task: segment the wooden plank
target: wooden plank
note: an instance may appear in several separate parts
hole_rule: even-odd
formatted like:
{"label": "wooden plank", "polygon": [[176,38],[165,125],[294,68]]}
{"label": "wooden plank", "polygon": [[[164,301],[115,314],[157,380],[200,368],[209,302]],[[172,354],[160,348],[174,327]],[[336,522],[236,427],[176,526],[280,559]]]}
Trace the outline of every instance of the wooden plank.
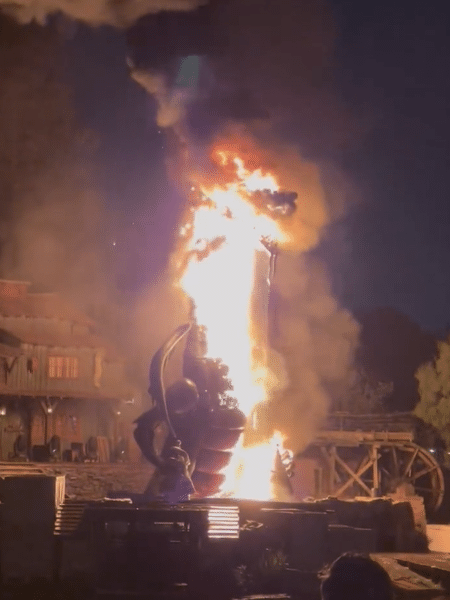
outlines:
{"label": "wooden plank", "polygon": [[336,452],[335,458],[338,463],[350,476],[357,483],[358,483],[362,490],[366,491],[367,495],[372,498],[372,493],[370,489],[352,469],[341,459]]}
{"label": "wooden plank", "polygon": [[431,595],[441,594],[446,591],[442,585],[416,573],[406,566],[400,564],[396,559],[394,554],[388,554],[376,553],[370,555],[372,559],[382,566],[388,574],[395,589],[402,592],[416,592],[427,593]]}
{"label": "wooden plank", "polygon": [[108,438],[103,436],[98,436],[97,439],[98,455],[98,459],[101,463],[105,462],[109,462],[110,459],[109,444]]}
{"label": "wooden plank", "polygon": [[369,441],[379,441],[388,442],[407,441],[412,442],[414,437],[412,433],[408,432],[373,431],[355,431],[323,430],[319,432],[316,442],[325,441],[345,444],[348,443],[357,443]]}
{"label": "wooden plank", "polygon": [[378,459],[378,451],[379,447],[376,443],[370,448],[371,454],[371,458],[373,462],[373,489],[377,495],[379,488],[379,482]]}
{"label": "wooden plank", "polygon": [[425,568],[443,571],[450,574],[450,553],[440,552],[431,552],[427,553],[388,553],[390,554],[380,553],[379,556],[388,556],[393,558],[401,563],[423,567]]}
{"label": "wooden plank", "polygon": [[[360,478],[374,463],[373,460],[370,460],[369,457],[366,457],[366,461],[357,471],[355,475]],[[350,477],[345,484],[335,492],[334,492],[337,497],[338,497],[345,492],[344,491],[354,483],[354,480]]]}

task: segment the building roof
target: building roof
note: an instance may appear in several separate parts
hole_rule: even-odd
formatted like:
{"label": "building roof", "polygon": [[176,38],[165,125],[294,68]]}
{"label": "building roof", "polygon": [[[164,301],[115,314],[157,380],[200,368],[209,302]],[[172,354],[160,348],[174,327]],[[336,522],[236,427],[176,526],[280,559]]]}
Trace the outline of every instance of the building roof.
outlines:
{"label": "building roof", "polygon": [[[23,281],[0,279],[0,317],[14,319],[6,324],[6,328],[0,328],[0,339],[5,355],[12,356],[9,346],[18,348],[21,344],[27,344],[45,346],[52,348],[78,348],[105,349],[105,360],[116,361],[122,358],[115,348],[104,339],[90,332],[96,328],[95,322],[56,293],[29,292],[31,283]],[[42,331],[33,325],[33,319],[54,319],[64,321],[87,328],[87,332],[83,334],[77,334],[61,333],[57,331]],[[29,319],[27,325],[15,326],[14,320],[21,317]]]}
{"label": "building roof", "polygon": [[0,295],[0,315],[4,317],[50,318],[54,318],[92,327],[96,324],[92,320],[65,300],[55,293],[28,293],[21,297],[11,297]]}

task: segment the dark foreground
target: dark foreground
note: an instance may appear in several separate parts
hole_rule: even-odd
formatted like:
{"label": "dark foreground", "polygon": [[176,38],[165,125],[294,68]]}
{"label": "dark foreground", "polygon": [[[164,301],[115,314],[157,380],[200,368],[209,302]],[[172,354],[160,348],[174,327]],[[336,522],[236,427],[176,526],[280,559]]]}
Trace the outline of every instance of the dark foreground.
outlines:
{"label": "dark foreground", "polygon": [[233,499],[205,499],[173,505],[161,502],[149,503],[138,497],[126,497],[88,502],[64,499],[62,478],[38,475],[4,478],[2,488],[0,552],[1,599],[134,600],[230,600],[246,598],[313,600],[319,598],[319,572],[345,552],[369,553],[389,574],[395,589],[403,597],[444,598],[449,588],[450,562],[447,555],[428,553],[423,510],[413,509],[414,503],[383,498],[360,500],[339,500],[334,498],[298,503],[244,501]]}

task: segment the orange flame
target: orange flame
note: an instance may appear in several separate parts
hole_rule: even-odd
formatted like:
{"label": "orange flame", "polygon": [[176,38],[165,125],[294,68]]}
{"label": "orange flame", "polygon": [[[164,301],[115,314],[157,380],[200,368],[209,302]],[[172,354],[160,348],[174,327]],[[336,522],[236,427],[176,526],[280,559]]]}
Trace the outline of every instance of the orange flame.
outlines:
{"label": "orange flame", "polygon": [[[221,359],[229,368],[229,376],[240,408],[248,417],[255,405],[266,400],[274,383],[259,347],[265,334],[252,315],[251,306],[255,280],[255,264],[257,252],[264,252],[260,238],[270,238],[281,242],[283,235],[277,224],[255,201],[255,192],[266,190],[278,191],[278,183],[272,174],[246,168],[241,158],[219,149],[216,153],[218,162],[234,178],[225,184],[200,187],[201,199],[191,213],[191,222],[184,226],[180,232],[187,238],[183,254],[189,258],[180,282],[185,293],[195,302],[197,323],[206,327],[208,353],[211,358]],[[227,471],[227,489],[242,497],[263,499],[270,497],[270,472],[276,444],[274,439],[259,447],[240,449],[233,464]],[[258,484],[247,475],[258,473]],[[267,473],[261,473],[261,464],[267,465]]]}
{"label": "orange flame", "polygon": [[222,491],[224,495],[242,499],[263,500],[271,499],[290,500],[288,491],[280,488],[274,474],[276,467],[276,452],[283,453],[283,438],[279,432],[275,432],[272,438],[265,443],[250,447],[245,447],[241,444],[236,450],[231,463],[225,471],[226,479]]}

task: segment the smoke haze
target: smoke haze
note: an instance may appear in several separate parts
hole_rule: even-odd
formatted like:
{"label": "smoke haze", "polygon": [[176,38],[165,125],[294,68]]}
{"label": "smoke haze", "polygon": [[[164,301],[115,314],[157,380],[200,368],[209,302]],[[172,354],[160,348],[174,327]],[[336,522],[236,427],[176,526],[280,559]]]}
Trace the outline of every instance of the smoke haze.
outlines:
{"label": "smoke haze", "polygon": [[13,17],[20,23],[27,23],[34,21],[45,25],[48,17],[60,13],[72,19],[94,26],[109,25],[121,28],[126,28],[144,15],[161,11],[189,11],[203,3],[197,0],[16,0],[12,2],[8,0],[0,0],[0,9],[6,14]]}
{"label": "smoke haze", "polygon": [[[261,3],[251,0],[240,2],[231,1],[212,5],[209,24],[213,31],[219,22],[225,27],[227,39],[224,45],[215,48],[203,66],[213,74],[195,96],[188,95],[171,114],[170,135],[178,138],[178,145],[173,145],[169,162],[172,178],[202,183],[223,183],[223,175],[208,159],[212,148],[222,148],[238,154],[250,170],[260,168],[275,175],[282,189],[298,192],[297,211],[282,224],[286,240],[278,264],[275,289],[277,310],[275,347],[270,358],[270,368],[284,388],[282,392],[275,388],[271,401],[258,412],[262,437],[277,429],[288,436],[288,445],[297,453],[311,441],[332,403],[332,386],[345,387],[353,364],[354,353],[358,343],[359,326],[350,314],[339,306],[333,295],[328,274],[324,266],[307,254],[319,245],[329,225],[343,216],[351,204],[351,188],[342,172],[329,158],[352,137],[357,122],[350,117],[332,84],[334,24],[326,4],[319,1],[299,2],[265,2],[261,11]],[[155,98],[158,106],[158,123],[163,126],[161,116],[178,91],[172,53],[163,47],[155,51],[159,58],[148,65],[147,77],[143,68],[137,70],[135,77]],[[184,34],[183,48],[195,54],[197,42]],[[164,87],[153,88],[157,72],[164,73]],[[151,22],[145,25],[152,31]]]}
{"label": "smoke haze", "polygon": [[[276,350],[285,358],[282,366],[276,353],[272,367],[286,385],[284,393],[276,393],[266,410],[268,425],[289,435],[291,447],[299,451],[313,436],[332,401],[328,384],[344,381],[351,366],[359,328],[350,315],[335,303],[326,270],[307,255],[318,246],[328,226],[349,208],[344,184],[333,190],[323,184],[333,158],[354,137],[360,123],[349,113],[333,83],[335,25],[327,3],[321,0],[245,0],[211,1],[207,6],[193,10],[203,3],[186,1],[72,2],[0,2],[2,9],[23,23],[34,19],[42,23],[51,14],[61,12],[73,19],[96,26],[105,24],[127,29],[133,76],[156,100],[158,124],[167,131],[169,172],[178,187],[193,176],[211,176],[208,149],[222,143],[242,154],[248,165],[273,171],[284,189],[298,192],[298,209],[287,225],[288,241],[280,259],[276,283],[278,298]],[[142,373],[146,372],[149,356],[177,324],[185,318],[185,305],[172,286],[170,269],[138,302],[130,335],[142,362]],[[26,212],[15,237],[21,241],[20,262],[45,279],[39,268],[52,257],[64,256],[58,241],[63,239],[65,227],[72,228],[80,209],[84,221],[90,204],[87,199],[83,209],[61,203],[61,231],[49,241],[48,228],[53,230],[51,213],[57,214],[50,196],[42,206]],[[180,84],[180,61],[191,55],[199,56],[199,73],[192,76],[188,85]],[[73,269],[74,279],[85,272],[100,271],[99,253],[86,252],[86,268]],[[86,226],[85,233],[91,239],[101,216],[95,216]],[[67,259],[54,262],[53,274],[63,273]],[[84,244],[81,224],[72,248]],[[338,176],[333,181],[346,179],[334,164]],[[199,163],[206,173],[199,173]],[[191,11],[183,14],[168,11]]]}
{"label": "smoke haze", "polygon": [[76,181],[80,177],[71,165],[64,165],[60,172],[51,171],[34,181],[33,190],[22,196],[15,208],[14,216],[9,225],[2,249],[0,266],[3,273],[14,279],[25,279],[36,283],[45,289],[58,291],[64,294],[70,294],[71,299],[81,306],[93,302],[104,301],[112,291],[107,274],[108,270],[105,234],[107,218],[101,199],[94,183]]}
{"label": "smoke haze", "polygon": [[95,176],[95,147],[93,135],[77,123],[70,91],[62,82],[61,72],[65,64],[60,59],[61,47],[54,29],[35,26],[20,26],[0,15],[0,63],[6,66],[0,74],[0,226],[0,277],[28,280],[46,291],[55,291],[67,295],[81,307],[105,302],[114,296],[114,270],[111,265],[109,248],[113,237],[113,223]]}
{"label": "smoke haze", "polygon": [[331,390],[337,385],[345,387],[349,379],[359,338],[359,325],[348,311],[340,307],[333,296],[325,266],[307,255],[289,254],[284,253],[279,257],[276,280],[277,314],[275,347],[283,357],[288,380],[284,391],[273,398],[267,409],[266,417],[271,426],[287,435],[287,446],[295,452],[301,451],[312,439],[329,409],[333,399]]}

